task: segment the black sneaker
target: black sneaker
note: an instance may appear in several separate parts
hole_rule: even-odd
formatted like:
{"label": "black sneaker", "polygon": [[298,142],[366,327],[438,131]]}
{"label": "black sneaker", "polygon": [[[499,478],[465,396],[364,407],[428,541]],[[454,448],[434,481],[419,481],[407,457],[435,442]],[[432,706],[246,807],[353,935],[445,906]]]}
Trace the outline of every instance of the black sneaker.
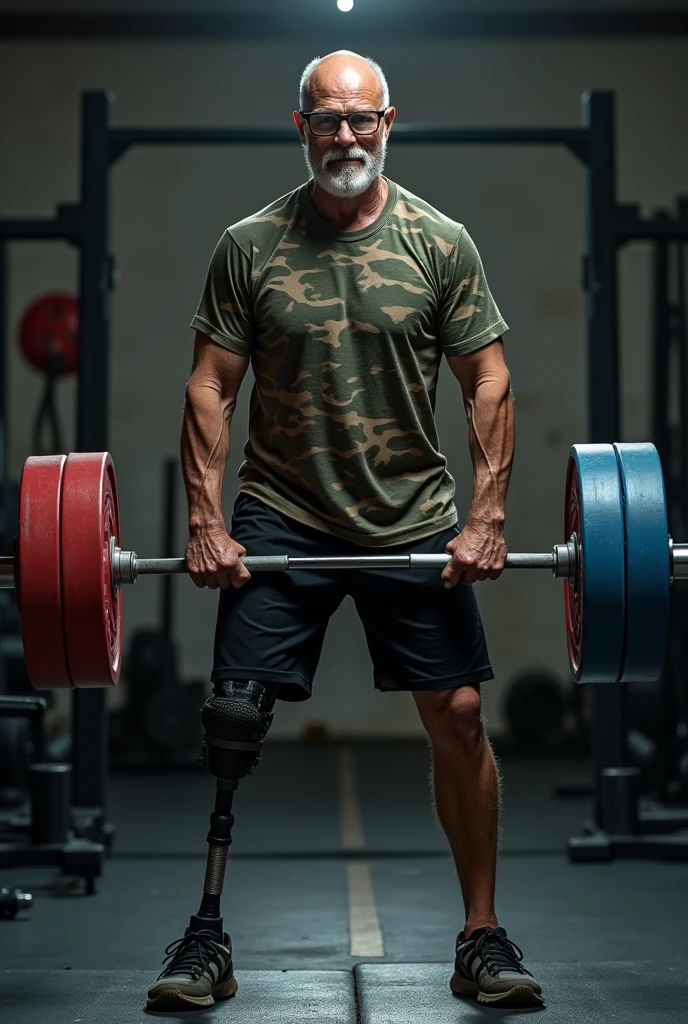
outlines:
{"label": "black sneaker", "polygon": [[455,972],[449,985],[455,994],[476,996],[479,1003],[491,1006],[526,1007],[543,1005],[542,988],[530,972],[522,965],[523,953],[507,936],[505,929],[485,927],[472,932],[468,940],[462,931],[457,938]]}
{"label": "black sneaker", "polygon": [[225,933],[221,943],[216,933],[209,930],[185,933],[184,937],[168,945],[165,951],[167,955],[163,963],[169,962],[148,992],[147,1010],[187,1010],[213,1006],[215,1000],[228,998],[236,993],[238,986],[233,974],[231,938]]}

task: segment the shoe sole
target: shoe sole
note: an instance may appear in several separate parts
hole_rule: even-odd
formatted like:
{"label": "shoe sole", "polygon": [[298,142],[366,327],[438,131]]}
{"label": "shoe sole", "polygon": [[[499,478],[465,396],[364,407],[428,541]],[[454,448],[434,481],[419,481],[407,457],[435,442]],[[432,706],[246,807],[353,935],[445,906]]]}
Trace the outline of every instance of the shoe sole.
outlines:
{"label": "shoe sole", "polygon": [[527,985],[516,985],[512,989],[494,994],[482,992],[475,983],[467,980],[455,972],[450,981],[450,988],[454,994],[471,996],[475,997],[480,1004],[491,1006],[533,1007],[543,1005],[544,1001],[543,997]]}
{"label": "shoe sole", "polygon": [[199,997],[195,997],[185,993],[175,987],[160,989],[153,998],[149,998],[146,1006],[146,1010],[155,1011],[184,1010],[209,1008],[213,1006],[216,1000],[227,999],[235,995],[238,989],[237,979],[233,976],[226,981],[215,987],[210,995]]}

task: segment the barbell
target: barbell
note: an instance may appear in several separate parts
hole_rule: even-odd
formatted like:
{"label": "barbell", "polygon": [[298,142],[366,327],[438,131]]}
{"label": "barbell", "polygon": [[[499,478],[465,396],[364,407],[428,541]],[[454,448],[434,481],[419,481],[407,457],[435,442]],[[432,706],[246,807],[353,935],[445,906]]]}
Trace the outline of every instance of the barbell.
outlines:
{"label": "barbell", "polygon": [[[657,680],[662,670],[667,642],[670,582],[688,576],[688,544],[674,544],[669,534],[663,474],[657,452],[652,444],[573,445],[568,461],[565,490],[565,540],[546,553],[508,553],[506,569],[547,569],[564,582],[568,657],[574,678],[580,682],[605,683]],[[120,526],[114,465],[109,453],[74,453],[67,456],[30,457],[24,465],[20,487],[18,536],[14,556],[0,559],[0,586],[16,587],[27,671],[36,689],[114,685],[119,680],[122,658],[122,594],[124,585],[136,583],[138,576],[187,572],[184,558],[142,558],[120,546]],[[248,554],[241,560],[250,571],[397,569],[441,570],[449,560],[448,554],[411,553],[321,557]]]}

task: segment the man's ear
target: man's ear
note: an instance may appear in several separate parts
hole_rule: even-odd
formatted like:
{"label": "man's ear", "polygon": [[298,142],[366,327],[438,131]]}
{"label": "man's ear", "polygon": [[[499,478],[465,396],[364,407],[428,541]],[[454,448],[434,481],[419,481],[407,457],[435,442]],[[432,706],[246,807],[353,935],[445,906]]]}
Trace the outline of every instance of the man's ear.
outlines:
{"label": "man's ear", "polygon": [[306,121],[301,116],[298,111],[293,111],[293,118],[294,122],[298,129],[302,144],[306,145],[306,137],[305,133],[306,127]]}

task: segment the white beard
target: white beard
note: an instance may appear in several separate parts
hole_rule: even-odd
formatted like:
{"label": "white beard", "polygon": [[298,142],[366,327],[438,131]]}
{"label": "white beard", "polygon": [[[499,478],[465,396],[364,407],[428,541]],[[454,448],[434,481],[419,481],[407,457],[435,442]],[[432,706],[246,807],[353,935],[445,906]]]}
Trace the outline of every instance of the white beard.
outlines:
{"label": "white beard", "polygon": [[[303,147],[306,164],[311,175],[324,191],[337,198],[352,198],[362,194],[370,187],[383,170],[385,162],[387,143],[383,135],[379,145],[373,152],[359,147],[354,144],[346,149],[339,147],[326,152],[319,164],[311,158],[310,141]],[[362,167],[347,165],[332,168],[328,167],[332,161],[345,158],[359,159],[364,163]]]}

